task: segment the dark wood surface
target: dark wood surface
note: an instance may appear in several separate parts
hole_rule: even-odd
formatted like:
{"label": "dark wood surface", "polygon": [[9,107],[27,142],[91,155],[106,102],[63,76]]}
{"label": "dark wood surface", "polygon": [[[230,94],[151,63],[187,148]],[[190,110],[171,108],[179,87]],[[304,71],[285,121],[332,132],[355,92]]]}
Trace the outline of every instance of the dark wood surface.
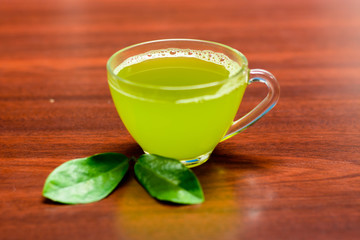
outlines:
{"label": "dark wood surface", "polygon": [[[0,0],[0,240],[17,239],[200,239],[360,239],[360,2],[356,0],[271,0],[244,1],[240,0],[175,0],[171,1],[151,0],[105,0],[101,1],[79,0]],[[218,145],[210,160],[205,164],[193,169],[202,184],[206,200],[202,205],[183,206],[165,205],[151,198],[130,173],[115,191],[103,201],[85,205],[60,205],[44,199],[41,194],[45,178],[56,167],[68,160],[108,151],[121,152],[131,156],[140,156],[141,150],[131,138],[122,124],[113,105],[107,84],[105,65],[111,54],[123,47],[147,40],[178,37],[211,40],[229,45],[243,52],[248,58],[251,68],[265,68],[276,76],[281,86],[280,102],[268,115],[244,132]],[[241,114],[256,105],[263,97],[264,89],[255,86],[248,89],[240,110]]]}

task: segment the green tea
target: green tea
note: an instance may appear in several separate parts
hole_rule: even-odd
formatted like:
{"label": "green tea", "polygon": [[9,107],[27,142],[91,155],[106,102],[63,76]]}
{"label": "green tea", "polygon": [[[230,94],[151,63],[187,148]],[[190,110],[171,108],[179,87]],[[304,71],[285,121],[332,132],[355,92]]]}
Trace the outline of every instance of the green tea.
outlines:
{"label": "green tea", "polygon": [[114,70],[119,78],[109,75],[109,83],[112,96],[118,112],[124,124],[137,143],[147,152],[181,160],[190,159],[211,152],[227,131],[231,125],[240,103],[247,84],[247,73],[240,75],[239,65],[221,53],[181,49],[165,49],[148,52],[128,59],[122,63]]}

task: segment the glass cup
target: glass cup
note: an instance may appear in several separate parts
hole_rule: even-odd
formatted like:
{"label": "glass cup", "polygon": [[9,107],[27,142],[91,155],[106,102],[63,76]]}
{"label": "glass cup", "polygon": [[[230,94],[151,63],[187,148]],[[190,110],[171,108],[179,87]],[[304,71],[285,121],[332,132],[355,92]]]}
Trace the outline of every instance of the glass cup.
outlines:
{"label": "glass cup", "polygon": [[[258,69],[249,70],[247,60],[243,54],[232,48],[222,44],[208,41],[188,39],[164,39],[137,44],[123,49],[112,55],[108,61],[107,68],[108,82],[113,100],[120,117],[129,132],[145,153],[155,154],[179,160],[188,167],[194,167],[205,162],[218,143],[227,139],[244,130],[258,120],[274,107],[279,98],[280,90],[278,82],[272,74],[264,70]],[[254,82],[264,83],[268,89],[268,95],[253,110],[239,119],[234,120],[246,87]],[[175,69],[170,77],[164,77],[162,72],[153,72],[163,68],[167,69],[170,65]],[[225,72],[229,74],[223,77],[211,78],[216,74]],[[136,79],[128,72],[138,74]],[[162,77],[161,81],[156,79]]]}

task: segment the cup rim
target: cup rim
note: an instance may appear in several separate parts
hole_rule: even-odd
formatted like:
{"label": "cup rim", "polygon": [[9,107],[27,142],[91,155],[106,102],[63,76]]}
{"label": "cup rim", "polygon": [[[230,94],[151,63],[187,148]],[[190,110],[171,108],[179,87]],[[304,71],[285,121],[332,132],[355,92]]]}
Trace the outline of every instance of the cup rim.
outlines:
{"label": "cup rim", "polygon": [[[111,56],[108,60],[106,66],[108,73],[110,73],[113,78],[124,83],[139,87],[145,88],[165,90],[184,90],[199,89],[217,86],[222,84],[229,80],[239,76],[248,65],[248,62],[244,54],[237,50],[227,45],[216,42],[205,40],[194,39],[182,38],[171,38],[169,39],[162,39],[147,41],[131,45],[127,47],[123,48],[119,50],[113,54]],[[198,84],[182,86],[177,86],[155,85],[150,84],[138,83],[134,82],[121,77],[114,73],[114,69],[111,67],[111,63],[116,56],[130,49],[149,44],[163,42],[176,42],[174,41],[191,42],[196,42],[210,44],[219,46],[229,50],[234,53],[242,59],[242,63],[239,69],[231,76],[227,78],[209,83],[202,84]]]}

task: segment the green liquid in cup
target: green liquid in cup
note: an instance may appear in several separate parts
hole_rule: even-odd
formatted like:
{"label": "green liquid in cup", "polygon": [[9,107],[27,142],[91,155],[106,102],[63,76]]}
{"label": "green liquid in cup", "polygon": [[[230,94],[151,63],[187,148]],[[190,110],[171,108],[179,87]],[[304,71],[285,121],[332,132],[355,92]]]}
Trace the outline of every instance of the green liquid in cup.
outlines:
{"label": "green liquid in cup", "polygon": [[191,159],[202,155],[211,152],[223,137],[231,125],[240,103],[247,84],[247,72],[242,75],[237,74],[240,68],[238,64],[222,54],[209,51],[202,51],[175,49],[157,50],[136,56],[126,60],[115,69],[116,75],[125,81],[120,81],[109,75],[110,90],[117,110],[124,124],[137,143],[147,152],[181,160]]}

